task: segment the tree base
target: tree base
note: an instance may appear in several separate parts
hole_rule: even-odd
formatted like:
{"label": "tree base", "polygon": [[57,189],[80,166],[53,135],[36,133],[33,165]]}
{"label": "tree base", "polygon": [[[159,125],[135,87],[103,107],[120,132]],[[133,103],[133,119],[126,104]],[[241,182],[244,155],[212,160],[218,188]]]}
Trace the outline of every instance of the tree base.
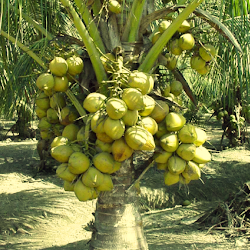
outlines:
{"label": "tree base", "polygon": [[139,199],[135,188],[131,188],[130,192],[126,192],[127,188],[132,184],[132,159],[128,159],[122,163],[121,169],[113,177],[114,189],[110,192],[102,192],[98,199],[95,215],[94,231],[92,237],[90,244],[90,250],[121,250],[125,249],[136,250],[149,250],[143,230],[143,225],[139,210]]}

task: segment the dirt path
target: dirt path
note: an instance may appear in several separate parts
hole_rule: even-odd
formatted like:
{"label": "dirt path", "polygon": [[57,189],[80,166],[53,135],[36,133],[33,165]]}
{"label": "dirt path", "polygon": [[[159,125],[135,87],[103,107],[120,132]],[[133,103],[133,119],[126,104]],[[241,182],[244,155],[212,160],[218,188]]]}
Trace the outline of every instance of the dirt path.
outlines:
{"label": "dirt path", "polygon": [[[64,192],[61,181],[53,175],[39,175],[34,179],[35,168],[38,163],[38,157],[35,149],[37,141],[31,140],[18,142],[12,142],[4,141],[0,142],[0,249],[22,250],[46,249],[50,250],[89,249],[87,244],[91,237],[91,232],[84,227],[94,218],[92,214],[95,209],[95,201],[80,203],[72,192]],[[191,183],[188,190],[183,187],[176,186],[166,187],[163,182],[163,173],[151,168],[141,183],[141,208],[145,232],[150,250],[181,249],[249,249],[248,238],[244,237],[230,238],[224,231],[214,230],[209,230],[193,223],[204,212],[226,199],[231,192],[237,192],[244,182],[249,180],[250,172],[250,152],[247,148],[230,149],[220,152],[215,149],[219,141],[220,129],[213,127],[207,127],[209,142],[213,159],[204,169],[202,177],[204,184],[198,180]],[[184,199],[188,199],[193,203],[189,206],[184,207],[180,205]],[[215,134],[218,133],[217,140],[213,139]]]}

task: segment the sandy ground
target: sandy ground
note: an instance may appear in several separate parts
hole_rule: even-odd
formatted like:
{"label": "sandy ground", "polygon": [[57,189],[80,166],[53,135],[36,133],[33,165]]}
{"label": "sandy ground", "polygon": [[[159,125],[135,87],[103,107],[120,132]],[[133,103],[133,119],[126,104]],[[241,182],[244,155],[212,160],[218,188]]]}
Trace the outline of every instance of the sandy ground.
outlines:
{"label": "sandy ground", "polygon": [[[8,139],[0,142],[0,249],[23,250],[46,249],[51,250],[88,249],[88,242],[91,237],[91,233],[86,226],[92,220],[96,201],[79,202],[73,193],[63,191],[62,182],[53,174],[46,174],[42,173],[33,178],[38,164],[38,156],[36,150],[36,140],[12,141]],[[230,194],[239,190],[244,182],[249,181],[250,171],[250,152],[247,147],[243,147],[235,149],[229,149],[222,151],[217,150],[221,134],[220,127],[211,125],[205,127],[209,136],[207,146],[211,148],[212,160],[203,170],[202,177],[203,183],[199,181],[191,182],[188,189],[177,185],[166,188],[163,182],[163,173],[153,168],[149,170],[141,182],[141,191],[140,200],[144,229],[150,250],[181,249],[250,249],[248,236],[243,234],[233,237],[224,230],[210,230],[194,222],[206,211],[217,206],[221,202],[225,201]],[[191,205],[185,207],[180,204],[187,199],[191,201]]]}

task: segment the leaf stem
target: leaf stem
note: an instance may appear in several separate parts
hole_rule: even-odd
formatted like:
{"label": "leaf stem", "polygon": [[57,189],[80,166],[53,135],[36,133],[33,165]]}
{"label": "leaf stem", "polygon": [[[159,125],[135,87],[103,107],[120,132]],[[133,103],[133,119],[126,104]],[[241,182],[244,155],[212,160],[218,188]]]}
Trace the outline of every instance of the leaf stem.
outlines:
{"label": "leaf stem", "polygon": [[68,12],[72,19],[78,32],[82,39],[85,45],[94,69],[97,79],[97,80],[100,85],[103,81],[107,80],[107,75],[104,68],[100,58],[100,54],[86,28],[84,24],[69,0],[60,0]]}
{"label": "leaf stem", "polygon": [[31,57],[41,66],[42,66],[43,69],[47,69],[47,67],[43,61],[32,51],[31,52],[30,48],[24,45],[13,37],[2,30],[0,30],[0,35],[1,35],[6,38],[10,41],[15,44],[19,47]]}
{"label": "leaf stem", "polygon": [[96,25],[91,15],[90,14],[88,9],[83,0],[74,0],[84,21],[85,24],[88,28],[89,33],[93,40],[93,41],[98,48],[99,48],[102,53],[105,53],[105,47],[103,43]]}

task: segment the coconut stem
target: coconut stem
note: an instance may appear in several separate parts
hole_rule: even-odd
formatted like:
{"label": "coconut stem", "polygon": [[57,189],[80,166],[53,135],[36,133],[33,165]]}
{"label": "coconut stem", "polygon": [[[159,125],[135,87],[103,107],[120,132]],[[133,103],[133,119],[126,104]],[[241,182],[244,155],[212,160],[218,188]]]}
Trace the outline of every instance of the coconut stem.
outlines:
{"label": "coconut stem", "polygon": [[104,68],[100,58],[100,54],[86,28],[84,24],[69,0],[60,0],[68,12],[72,19],[78,32],[82,39],[86,47],[86,49],[90,57],[94,70],[95,71],[98,83],[100,84],[104,81],[107,80],[107,76]]}
{"label": "coconut stem", "polygon": [[24,45],[13,37],[2,30],[0,30],[0,35],[4,36],[6,38],[10,41],[15,44],[19,47],[31,57],[41,66],[42,66],[43,69],[47,69],[47,68],[44,62],[32,51],[28,47]]}
{"label": "coconut stem", "polygon": [[186,7],[171,24],[165,31],[153,46],[148,53],[139,67],[138,70],[144,72],[150,72],[150,71],[158,57],[161,52],[168,42],[172,37],[179,27],[180,27],[184,20],[186,20],[191,13],[204,1],[202,0],[195,0]]}

